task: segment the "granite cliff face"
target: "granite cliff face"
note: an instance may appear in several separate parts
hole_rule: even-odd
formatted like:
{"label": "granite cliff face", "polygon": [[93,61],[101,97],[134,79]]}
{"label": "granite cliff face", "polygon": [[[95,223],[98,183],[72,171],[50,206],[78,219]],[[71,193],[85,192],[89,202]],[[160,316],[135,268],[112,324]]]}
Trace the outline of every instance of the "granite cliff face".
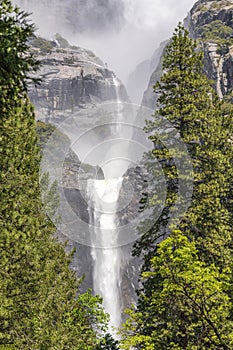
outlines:
{"label": "granite cliff face", "polygon": [[[214,80],[214,86],[220,98],[224,98],[224,96],[232,95],[233,83],[233,3],[229,0],[198,0],[195,4],[184,21],[185,26],[189,29],[191,36],[199,41],[199,45],[204,53],[204,70],[209,79]],[[156,106],[156,96],[153,91],[153,86],[156,81],[160,79],[162,72],[162,50],[161,53],[159,63],[152,73],[149,84],[144,94],[142,101],[142,105],[150,108],[154,110]],[[166,46],[166,43],[163,47],[163,50]]]}
{"label": "granite cliff face", "polygon": [[[59,185],[72,212],[84,223],[89,223],[88,199],[85,194],[88,179],[103,179],[104,175],[100,167],[81,162],[79,156],[79,149],[77,145],[77,155],[70,147],[73,132],[74,139],[83,134],[88,130],[92,130],[85,140],[87,143],[89,138],[97,142],[102,142],[103,138],[111,133],[111,128],[98,126],[102,123],[111,124],[114,113],[114,107],[117,111],[118,100],[129,102],[125,88],[115,74],[105,66],[103,62],[90,51],[77,47],[71,47],[67,41],[59,35],[56,35],[53,41],[49,41],[39,37],[31,39],[31,48],[41,62],[41,68],[36,77],[43,79],[41,84],[36,87],[32,86],[29,92],[30,98],[35,107],[35,111],[38,122],[38,127],[41,137],[41,143],[43,147],[53,134],[56,131],[53,149],[65,142],[65,149],[68,150],[62,165],[62,181]],[[93,287],[92,280],[93,270],[91,252],[91,248],[76,242],[59,231],[58,236],[59,240],[68,241],[67,248],[71,250],[75,248],[76,252],[71,264],[78,276],[86,275],[82,286],[83,290]],[[59,128],[61,124],[65,126],[70,142],[67,146],[67,140]],[[124,269],[124,281],[127,281],[127,273]],[[78,226],[74,228],[78,232],[83,229]],[[110,106],[110,110],[103,108],[101,106]],[[113,105],[113,113],[111,113],[111,105]],[[84,235],[90,233],[82,231]],[[63,157],[57,152],[59,157]],[[53,153],[51,158],[53,162]]]}
{"label": "granite cliff face", "polygon": [[227,95],[231,94],[233,86],[233,5],[232,1],[226,0],[199,0],[191,10],[186,22],[193,38],[201,40],[204,53],[204,68],[207,76],[214,81],[216,90],[220,98],[222,98]]}
{"label": "granite cliff face", "polygon": [[[35,53],[37,58],[41,63],[41,67],[37,77],[42,79],[41,85],[36,87],[32,87],[29,94],[32,102],[36,108],[36,115],[37,119],[54,124],[58,124],[69,116],[73,115],[82,109],[90,108],[99,104],[115,100],[119,98],[123,101],[128,101],[126,90],[119,80],[116,78],[114,73],[105,66],[103,62],[90,51],[78,47],[72,46],[63,38],[57,34],[52,42],[41,38],[35,38],[31,41],[32,49]],[[116,79],[119,86],[116,88]],[[90,124],[93,126],[93,119]]]}
{"label": "granite cliff face", "polygon": [[153,87],[156,81],[160,79],[162,72],[162,57],[168,41],[164,41],[166,42],[161,43],[159,48],[157,51],[157,58],[156,62],[152,66],[153,68],[151,76],[150,74],[149,82],[147,88],[144,93],[143,96],[141,104],[143,107],[147,107],[153,110],[155,109],[156,104],[157,100],[155,95],[153,92]]}
{"label": "granite cliff face", "polygon": [[[127,86],[127,90],[129,94],[132,98],[133,102],[136,103],[140,104],[142,97],[142,91],[147,87],[148,83],[148,81],[151,86],[151,81],[155,81],[153,76],[150,82],[149,79],[152,73],[159,68],[160,70],[160,67],[158,67],[162,53],[167,42],[166,40],[165,42],[161,43],[159,48],[156,49],[151,59],[149,60],[144,61],[138,65],[134,71],[130,74]],[[145,96],[145,99],[144,104],[148,106],[150,103],[149,98],[150,100],[150,96],[148,96],[148,102],[147,100],[147,96]],[[153,82],[152,85],[153,87]]]}
{"label": "granite cliff face", "polygon": [[226,26],[232,27],[233,9],[233,4],[231,0],[198,0],[195,4],[191,10],[187,19],[189,27],[190,32],[193,37],[200,37],[202,33],[202,27],[215,21],[218,20],[222,21]]}

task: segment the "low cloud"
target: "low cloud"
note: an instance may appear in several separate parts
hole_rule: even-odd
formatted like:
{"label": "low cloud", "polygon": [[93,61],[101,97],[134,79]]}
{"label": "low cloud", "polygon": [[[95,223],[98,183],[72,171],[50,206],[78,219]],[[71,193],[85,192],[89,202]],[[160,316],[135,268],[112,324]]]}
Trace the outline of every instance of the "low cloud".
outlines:
{"label": "low cloud", "polygon": [[157,46],[159,46],[160,42],[170,37],[174,29],[178,22],[183,20],[194,3],[194,0],[147,0],[89,0],[85,2],[78,0],[66,0],[65,5],[63,0],[42,0],[39,2],[36,0],[24,1],[26,0],[16,0],[14,1],[33,13],[32,17],[39,29],[38,33],[48,38],[53,36],[57,32],[66,37],[72,44],[81,46],[85,48],[90,49],[97,55],[126,83],[129,75],[140,62],[151,57]]}

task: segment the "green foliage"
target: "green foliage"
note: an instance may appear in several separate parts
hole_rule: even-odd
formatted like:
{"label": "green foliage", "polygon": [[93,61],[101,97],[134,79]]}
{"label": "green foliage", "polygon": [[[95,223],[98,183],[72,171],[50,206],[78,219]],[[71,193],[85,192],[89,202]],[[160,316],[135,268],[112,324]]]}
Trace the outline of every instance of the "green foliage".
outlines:
{"label": "green foliage", "polygon": [[197,12],[201,11],[199,12],[204,12],[208,11],[208,8],[204,5],[199,5],[196,10]]}
{"label": "green foliage", "polygon": [[215,0],[215,2],[214,0],[210,6],[211,11],[212,9],[214,10],[218,9],[216,10],[221,10],[223,7],[228,6],[232,6],[232,2],[229,0],[221,0],[221,2]]}
{"label": "green foliage", "polygon": [[119,350],[119,346],[118,348],[119,342],[115,340],[114,340],[111,334],[107,333],[103,338],[102,337],[100,343],[96,346],[95,350],[103,350],[101,349],[108,350]]}
{"label": "green foliage", "polygon": [[[133,346],[148,350],[161,349],[231,349],[233,339],[232,330],[232,226],[232,134],[232,106],[219,100],[203,72],[202,63],[202,53],[197,50],[197,45],[189,36],[187,32],[180,24],[174,34],[165,54],[163,62],[163,74],[160,82],[155,85],[155,91],[158,95],[158,107],[153,120],[147,123],[146,130],[154,144],[154,150],[145,156],[149,176],[158,176],[153,162],[155,158],[160,162],[167,181],[167,196],[164,209],[158,221],[141,238],[134,247],[134,254],[143,254],[144,263],[138,302],[136,310],[131,309],[123,333],[123,348],[128,349]],[[169,227],[169,219],[174,210],[174,205],[178,197],[178,187],[180,176],[173,161],[174,156],[163,144],[164,139],[158,139],[158,120],[160,116],[164,117],[179,131],[181,139],[185,142],[191,156],[194,170],[193,176],[194,188],[191,206],[186,212],[175,233],[173,227]],[[160,200],[158,185],[147,203],[152,207]],[[182,162],[182,154],[175,154],[176,162]],[[172,236],[157,245],[172,232]]]}
{"label": "green foliage", "polygon": [[28,23],[27,18],[27,14],[19,10],[19,8],[13,6],[11,2],[7,0],[1,0],[0,5],[0,39],[1,43],[0,48],[0,94],[3,95],[12,93],[12,99],[16,88],[20,89],[22,86],[25,90],[30,73],[38,68],[38,63],[29,52],[28,39],[33,35],[34,25]]}
{"label": "green foliage", "polygon": [[207,4],[203,4],[198,5],[197,9],[196,7],[196,12],[205,12],[214,10],[220,10],[224,8],[222,7],[228,6],[232,6],[232,2],[229,0],[225,0],[217,1],[219,0],[214,0],[208,3],[207,3],[208,6],[205,5]]}
{"label": "green foliage", "polygon": [[233,33],[233,29],[230,27],[226,25],[220,20],[216,20],[212,22],[203,26],[202,29],[202,33],[205,39],[218,38],[227,39],[231,37]]}
{"label": "green foliage", "polygon": [[70,145],[70,141],[68,137],[51,124],[48,124],[41,121],[37,121],[36,124],[36,132],[38,136],[38,140],[37,144],[41,150],[45,147],[51,136],[53,137],[53,144],[55,148],[59,146],[58,145],[62,146],[63,144],[65,149]]}
{"label": "green foliage", "polygon": [[233,44],[233,29],[229,26],[225,25],[221,20],[215,20],[203,26],[199,29],[199,34],[201,37],[203,42],[204,41],[209,41],[213,42],[218,43],[221,47],[225,45],[228,47]]}
{"label": "green foliage", "polygon": [[[232,304],[227,293],[230,287],[230,270],[221,271],[213,264],[209,266],[200,260],[194,242],[190,242],[180,231],[175,231],[172,235],[160,244],[155,255],[151,261],[152,270],[143,274],[143,279],[150,279],[154,285],[152,295],[148,296],[146,292],[143,296],[143,303],[146,308],[142,314],[129,312],[134,315],[126,322],[125,330],[134,328],[133,336],[126,336],[123,332],[122,349],[128,349],[132,346],[139,346],[143,349],[153,350],[182,349],[231,349],[233,345],[232,321],[230,320]],[[143,313],[143,324],[141,319]]]}
{"label": "green foliage", "polygon": [[[64,349],[91,350],[98,344],[98,329],[104,328],[107,320],[100,303],[100,298],[91,296],[90,290],[80,295],[79,288],[81,282],[69,268],[72,256],[66,253],[63,246],[58,243],[54,236],[56,228],[49,218],[40,197],[39,171],[40,161],[40,152],[37,144],[36,125],[33,109],[25,92],[27,88],[27,75],[37,66],[32,56],[28,56],[28,51],[27,41],[33,33],[33,27],[27,24],[25,14],[18,9],[13,7],[8,0],[0,2],[0,57],[0,110],[1,114],[0,125],[0,225],[1,229],[0,236],[0,346],[4,349],[40,350],[53,349]],[[48,178],[45,174],[43,186],[48,188],[46,203],[52,215],[57,200],[56,193],[56,186],[48,186]],[[38,123],[41,136],[40,145],[45,141],[52,128]]]}

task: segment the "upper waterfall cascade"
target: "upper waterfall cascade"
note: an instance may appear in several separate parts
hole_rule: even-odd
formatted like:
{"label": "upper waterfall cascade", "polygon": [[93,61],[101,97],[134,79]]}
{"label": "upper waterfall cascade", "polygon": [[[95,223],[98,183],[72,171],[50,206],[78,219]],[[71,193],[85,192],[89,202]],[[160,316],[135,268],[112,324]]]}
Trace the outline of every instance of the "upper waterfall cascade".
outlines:
{"label": "upper waterfall cascade", "polygon": [[118,247],[118,226],[116,213],[119,194],[123,180],[122,176],[127,168],[128,143],[127,136],[125,141],[121,142],[124,137],[124,129],[122,125],[124,117],[123,112],[123,106],[120,97],[120,83],[113,75],[113,83],[115,87],[116,97],[116,105],[114,109],[114,116],[113,141],[107,153],[103,155],[103,170],[105,174],[105,180],[91,179],[87,183],[87,196],[89,199],[89,214],[90,218],[92,247],[91,253],[93,261],[93,282],[94,292],[103,297],[103,305],[106,312],[110,314],[109,331],[116,336],[114,328],[119,327],[121,322],[122,303],[121,298],[121,272],[122,252],[120,247]]}

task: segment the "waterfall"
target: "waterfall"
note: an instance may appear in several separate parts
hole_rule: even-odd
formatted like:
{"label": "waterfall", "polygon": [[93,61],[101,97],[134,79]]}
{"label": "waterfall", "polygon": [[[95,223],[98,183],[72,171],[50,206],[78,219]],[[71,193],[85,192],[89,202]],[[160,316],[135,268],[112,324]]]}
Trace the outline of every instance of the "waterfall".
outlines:
{"label": "waterfall", "polygon": [[103,298],[103,305],[106,312],[110,314],[110,319],[109,330],[113,335],[112,327],[120,327],[121,317],[120,275],[121,259],[121,252],[119,248],[117,248],[117,225],[115,212],[119,193],[122,182],[122,178],[117,179],[99,180],[88,180],[87,193],[90,200],[89,206],[90,222],[92,226],[92,253],[91,251],[93,262],[93,282],[94,292],[102,296]]}
{"label": "waterfall", "polygon": [[119,194],[123,180],[122,176],[127,167],[124,158],[127,158],[128,146],[128,142],[121,141],[124,135],[122,124],[124,119],[123,110],[123,105],[120,98],[120,88],[121,84],[113,74],[112,79],[115,88],[114,115],[114,126],[112,130],[112,141],[107,152],[103,156],[102,160],[103,164],[102,168],[105,175],[105,180],[89,179],[87,182],[87,193],[90,219],[92,248],[91,253],[93,264],[93,286],[95,294],[98,294],[103,297],[103,305],[106,312],[110,315],[109,332],[117,338],[114,328],[119,327],[121,323],[122,302],[121,297],[121,275],[122,253],[118,240],[118,227],[116,211]]}
{"label": "waterfall", "polygon": [[113,83],[115,87],[116,95],[117,106],[116,119],[116,132],[118,135],[121,131],[121,127],[122,128],[121,124],[124,120],[123,121],[122,105],[120,97],[120,83],[113,75]]}

